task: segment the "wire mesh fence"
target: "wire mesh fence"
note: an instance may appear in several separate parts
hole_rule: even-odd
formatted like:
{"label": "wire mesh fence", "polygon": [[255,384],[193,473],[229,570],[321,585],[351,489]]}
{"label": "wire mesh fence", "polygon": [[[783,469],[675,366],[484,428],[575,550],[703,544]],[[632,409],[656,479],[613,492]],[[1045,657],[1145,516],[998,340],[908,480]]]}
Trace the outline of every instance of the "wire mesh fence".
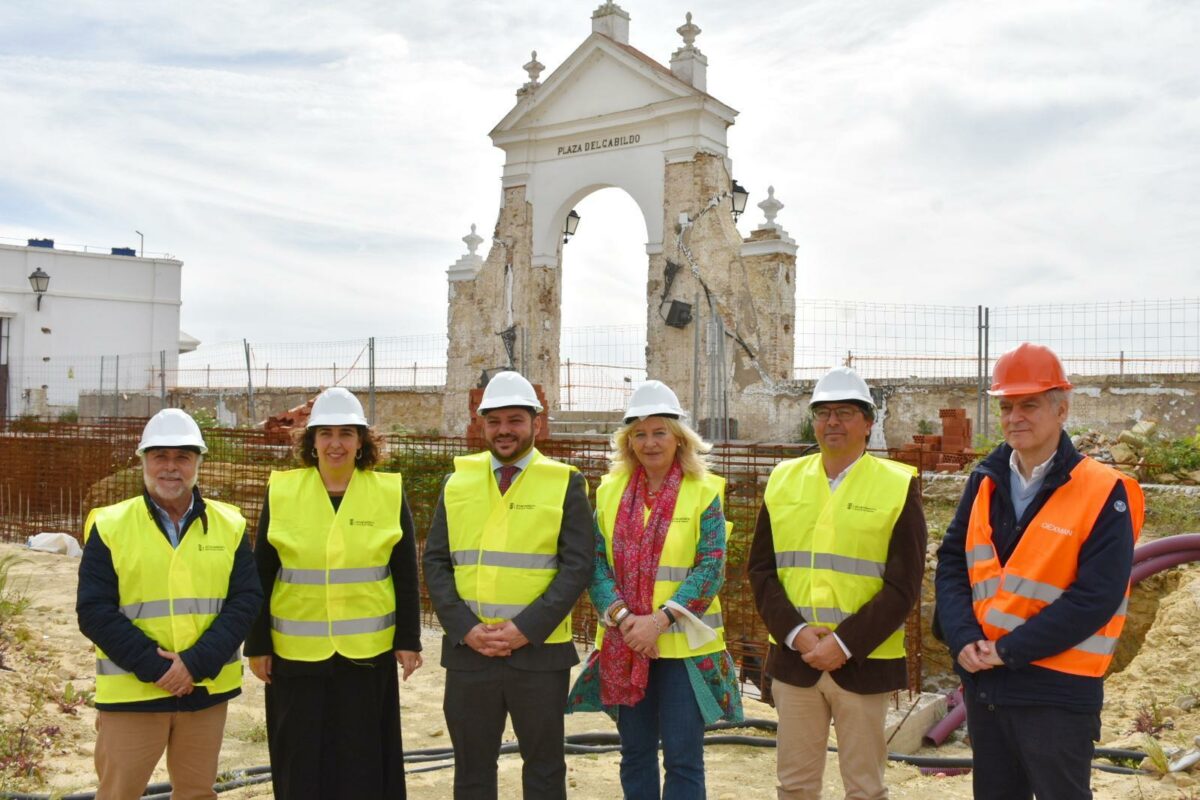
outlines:
{"label": "wire mesh fence", "polygon": [[180,357],[177,385],[181,387],[206,388],[251,386],[255,388],[329,386],[336,385],[354,389],[444,385],[446,340],[441,334],[403,337],[385,337],[338,341],[301,343],[266,343],[228,342],[201,347]]}
{"label": "wire mesh fence", "polygon": [[[80,538],[87,513],[94,507],[113,503],[142,492],[142,473],[135,451],[142,427],[142,421],[110,420],[86,425],[26,421],[0,430],[0,462],[6,466],[0,476],[0,540],[21,542],[39,532],[66,532]],[[734,527],[727,543],[727,580],[721,593],[726,637],[745,677],[761,683],[768,635],[755,607],[747,572],[748,554],[767,476],[776,462],[804,453],[805,445],[716,445],[712,454],[713,470],[727,479],[726,514]],[[295,466],[287,437],[258,430],[212,428],[204,431],[209,450],[200,472],[200,487],[206,496],[239,505],[248,520],[251,538],[255,535],[270,472]],[[471,451],[467,439],[455,437],[387,435],[382,471],[400,471],[416,525],[419,549],[423,546],[444,476],[453,470],[453,457]],[[540,448],[547,455],[578,467],[594,490],[608,466],[608,442],[604,437],[552,438]],[[578,642],[593,642],[598,618],[585,593],[574,613],[574,635]],[[438,626],[422,585],[423,623]],[[920,686],[919,657],[910,662],[911,686]]]}
{"label": "wire mesh fence", "polygon": [[796,302],[796,378],[814,379],[833,366],[850,365],[868,380],[914,378],[973,378],[990,375],[990,366],[999,355],[1024,342],[1036,342],[1053,348],[1071,375],[1175,374],[1200,372],[1200,299],[1174,299],[1021,306],[962,306],[910,305],[814,300]]}
{"label": "wire mesh fence", "polygon": [[1158,301],[1127,301],[1104,303],[999,307],[988,310],[987,336],[991,353],[1000,354],[1027,340],[1047,345],[1061,356],[1068,373],[1082,375],[1168,374],[1200,372],[1200,300],[1173,299]]}
{"label": "wire mesh fence", "polygon": [[852,366],[867,380],[889,377],[976,377],[980,358],[978,308],[963,306],[911,305],[816,300],[796,302],[795,378],[814,380],[836,365]]}
{"label": "wire mesh fence", "polygon": [[[796,304],[794,378],[813,380],[835,365],[852,365],[866,380],[909,379],[973,379],[983,386],[997,355],[1026,340],[1048,345],[1058,353],[1070,373],[1080,375],[1200,374],[1200,298],[996,307],[892,304],[804,299]],[[265,343],[231,342],[203,346],[187,354],[157,353],[12,358],[6,367],[9,386],[6,407],[8,416],[70,414],[83,394],[96,396],[91,415],[129,413],[119,398],[130,393],[164,397],[174,389],[220,389],[243,393],[272,388],[313,388],[338,385],[357,390],[444,386],[446,379],[446,336],[429,335],[322,342]],[[559,409],[569,411],[621,410],[633,386],[646,378],[646,334],[643,326],[563,328],[560,342]]]}

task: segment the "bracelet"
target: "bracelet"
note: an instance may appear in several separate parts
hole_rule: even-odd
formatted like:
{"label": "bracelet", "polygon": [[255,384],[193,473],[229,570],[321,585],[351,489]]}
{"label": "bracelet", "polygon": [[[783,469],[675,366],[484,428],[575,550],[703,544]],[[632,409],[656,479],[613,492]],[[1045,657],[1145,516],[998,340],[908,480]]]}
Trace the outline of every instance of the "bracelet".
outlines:
{"label": "bracelet", "polygon": [[614,626],[619,628],[625,619],[629,617],[632,613],[627,606],[622,606],[613,615]]}
{"label": "bracelet", "polygon": [[668,628],[676,624],[677,620],[675,614],[665,605],[659,608],[669,620]]}
{"label": "bracelet", "polygon": [[650,616],[656,628],[660,634],[664,633],[668,625],[660,625],[658,618],[656,614],[652,613]]}

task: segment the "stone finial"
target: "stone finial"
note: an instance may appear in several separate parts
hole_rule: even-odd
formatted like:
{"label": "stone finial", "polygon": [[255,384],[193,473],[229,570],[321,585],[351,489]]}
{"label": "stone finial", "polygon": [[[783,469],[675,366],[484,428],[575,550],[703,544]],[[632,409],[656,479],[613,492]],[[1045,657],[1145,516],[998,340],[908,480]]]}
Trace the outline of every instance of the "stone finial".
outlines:
{"label": "stone finial", "polygon": [[470,256],[476,256],[476,250],[483,241],[483,237],[476,234],[476,226],[473,222],[470,227],[470,233],[461,239],[467,245]]}
{"label": "stone finial", "polygon": [[622,44],[629,44],[629,27],[630,15],[615,3],[609,0],[600,5],[592,14],[592,31],[606,36]]}
{"label": "stone finial", "polygon": [[538,78],[545,68],[545,66],[537,60],[537,54],[535,50],[531,52],[531,60],[521,67],[527,72],[530,80],[530,84],[536,86],[539,82]]}
{"label": "stone finial", "polygon": [[531,60],[521,67],[527,72],[529,79],[517,92],[517,96],[521,96],[535,90],[540,84],[538,78],[545,68],[543,64],[538,61],[536,51],[531,51]]}
{"label": "stone finial", "polygon": [[693,15],[690,11],[686,13],[686,20],[685,24],[676,29],[684,41],[685,48],[690,50],[694,48],[694,43],[697,36],[701,33],[701,29],[692,22]]}
{"label": "stone finial", "polygon": [[706,91],[706,79],[707,59],[694,44],[696,37],[702,30],[692,22],[692,14],[688,11],[685,24],[676,29],[684,41],[684,45],[673,53],[670,63],[671,72],[685,82],[702,91]]}
{"label": "stone finial", "polygon": [[768,186],[768,197],[757,205],[763,212],[766,221],[764,225],[759,227],[763,229],[778,229],[779,225],[774,221],[780,209],[784,208],[784,204],[774,197],[774,190],[773,186]]}
{"label": "stone finial", "polygon": [[778,213],[785,205],[774,197],[774,186],[768,186],[768,197],[757,205],[763,212],[766,221],[754,230],[749,238],[743,240],[741,255],[745,257],[760,256],[788,256],[794,258],[797,251],[797,244],[776,220]]}
{"label": "stone finial", "polygon": [[471,224],[470,233],[461,239],[467,245],[469,252],[458,259],[447,271],[448,281],[453,282],[473,280],[483,266],[483,258],[475,252],[484,239],[476,233],[476,224]]}

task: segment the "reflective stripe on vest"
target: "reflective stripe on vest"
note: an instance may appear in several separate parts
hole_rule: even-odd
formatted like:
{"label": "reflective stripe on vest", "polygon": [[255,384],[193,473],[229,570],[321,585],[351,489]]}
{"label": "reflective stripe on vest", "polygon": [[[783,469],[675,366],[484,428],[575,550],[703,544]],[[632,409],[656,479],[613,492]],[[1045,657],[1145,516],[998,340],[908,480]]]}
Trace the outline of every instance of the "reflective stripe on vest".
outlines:
{"label": "reflective stripe on vest", "polygon": [[535,569],[557,570],[558,565],[557,554],[540,554],[512,553],[484,550],[463,550],[451,552],[452,562],[457,566],[487,566]]}
{"label": "reflective stripe on vest", "polygon": [[[987,476],[980,483],[969,517],[966,545],[968,573],[975,615],[988,639],[996,639],[1016,629],[1062,595],[1075,580],[1079,554],[1117,481],[1122,481],[1126,490],[1133,537],[1129,544],[1131,549],[1141,530],[1145,501],[1139,485],[1111,468],[1086,457],[1072,470],[1070,480],[1057,488],[1027,526],[1005,565],[1001,567],[992,542],[991,501],[996,484]],[[1125,619],[1129,590],[1127,585],[1124,600],[1102,629],[1068,650],[1031,663],[1065,673],[1102,678],[1111,663]]]}
{"label": "reflective stripe on vest", "polygon": [[[97,658],[96,663],[96,671],[97,675],[113,676],[120,675],[131,675],[132,673],[122,669],[112,661],[106,658]],[[240,645],[235,651],[233,655],[226,663],[228,665],[235,665],[240,663],[242,657]]]}
{"label": "reflective stripe on vest", "polygon": [[401,538],[402,477],[395,473],[355,470],[336,512],[316,468],[271,473],[269,488],[270,521],[266,536],[279,553],[281,563],[270,598],[273,651],[282,657],[299,661],[322,661],[338,653],[350,658],[368,658],[393,649],[395,618],[395,589],[388,564],[394,548]]}
{"label": "reflective stripe on vest", "polygon": [[[892,533],[906,501],[909,485],[916,472],[913,468],[864,453],[831,494],[820,453],[779,463],[771,473],[763,498],[770,515],[777,574],[790,600],[806,623],[834,630],[881,590]],[[887,659],[904,657],[904,630],[902,625],[867,657]]]}
{"label": "reflective stripe on vest", "polygon": [[881,562],[827,553],[814,553],[810,551],[776,551],[776,568],[805,568],[822,569],[854,575],[882,578],[885,570],[886,562]]}
{"label": "reflective stripe on vest", "polygon": [[316,569],[280,569],[277,578],[280,582],[307,585],[344,584],[380,581],[387,579],[390,575],[390,567],[385,565],[377,567],[349,568],[324,570]]}
{"label": "reflective stripe on vest", "polygon": [[[153,519],[142,496],[93,510],[85,524],[85,540],[93,526],[110,551],[118,583],[118,608],[121,614],[165,650],[178,653],[194,645],[220,612],[226,598],[235,555],[247,525],[237,507],[205,499],[207,527],[201,519],[194,519],[174,549]],[[145,683],[110,660],[98,646],[96,650],[96,702],[103,704],[149,701],[173,696],[153,683]],[[239,648],[215,677],[194,682],[212,694],[226,693],[242,686],[242,666]]]}
{"label": "reflective stripe on vest", "polygon": [[[709,472],[701,480],[684,475],[660,558],[653,591],[653,608],[657,609],[671,599],[691,573],[696,560],[700,536],[700,524],[702,516],[714,499],[718,499],[723,508],[725,480]],[[719,597],[715,597],[700,619],[704,624],[716,631],[717,638],[696,648],[689,647],[686,633],[676,625],[659,635],[657,642],[660,658],[679,658],[709,654],[725,650],[723,618]],[[621,500],[628,486],[631,474],[605,474],[596,492],[597,524],[604,538],[609,566],[613,567],[613,531]],[[604,631],[597,629],[596,648],[601,649]]]}
{"label": "reflective stripe on vest", "polygon": [[[492,470],[491,453],[485,452],[455,458],[455,469],[444,488],[448,538],[456,587],[459,596],[483,622],[495,623],[513,619],[544,593],[558,573],[557,551],[565,496],[574,467],[546,458],[534,449],[531,459],[502,497]],[[560,643],[571,641],[571,617],[569,613],[553,630],[544,643]]]}

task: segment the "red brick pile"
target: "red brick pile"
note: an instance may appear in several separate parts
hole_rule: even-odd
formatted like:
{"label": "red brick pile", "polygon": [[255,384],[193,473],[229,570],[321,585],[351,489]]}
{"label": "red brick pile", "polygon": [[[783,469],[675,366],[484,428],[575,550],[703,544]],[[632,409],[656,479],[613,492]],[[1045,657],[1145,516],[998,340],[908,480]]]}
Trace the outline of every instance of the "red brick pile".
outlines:
{"label": "red brick pile", "polygon": [[307,423],[315,397],[301,405],[267,418],[262,427],[273,443],[286,444],[291,444],[291,431],[295,428],[304,427]]}
{"label": "red brick pile", "polygon": [[965,408],[939,409],[943,431],[942,435],[926,434],[915,434],[913,440],[891,454],[894,459],[917,467],[922,470],[944,472],[957,472],[974,459],[975,453],[971,447],[972,437],[972,421],[967,418]]}

